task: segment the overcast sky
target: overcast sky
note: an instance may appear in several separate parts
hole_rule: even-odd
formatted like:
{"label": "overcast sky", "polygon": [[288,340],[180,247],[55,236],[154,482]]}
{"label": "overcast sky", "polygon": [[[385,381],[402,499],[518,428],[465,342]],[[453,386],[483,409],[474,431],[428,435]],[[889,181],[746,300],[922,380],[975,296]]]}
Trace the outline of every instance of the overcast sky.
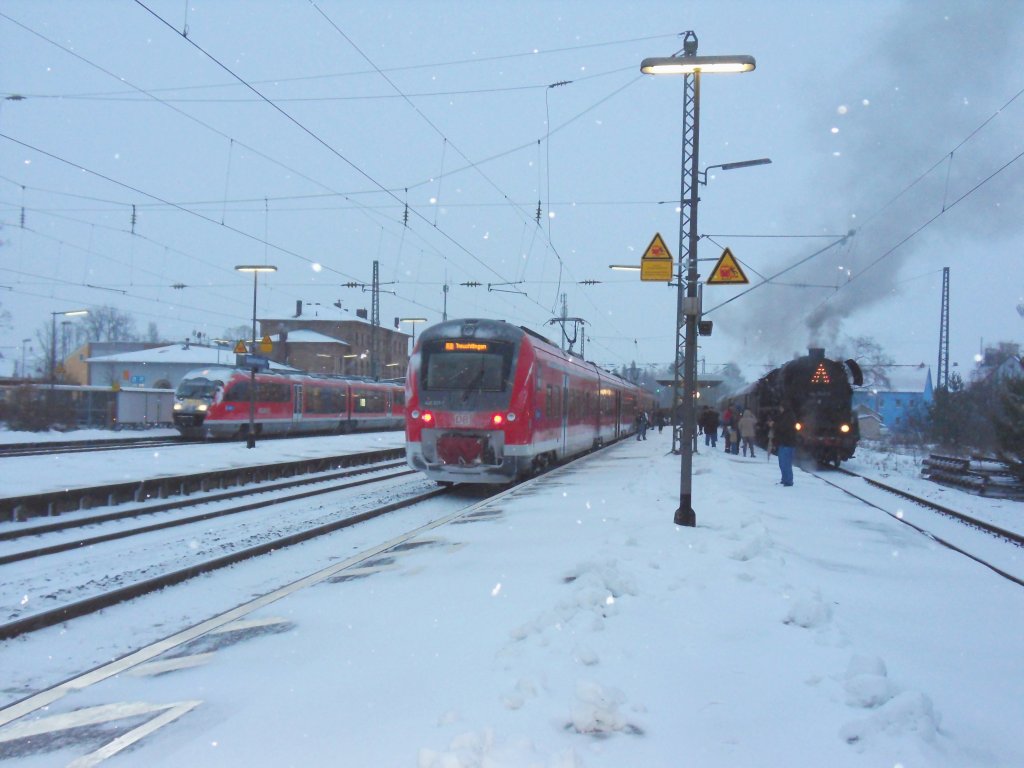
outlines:
{"label": "overcast sky", "polygon": [[700,126],[700,166],[769,157],[773,164],[709,174],[699,207],[701,272],[729,246],[757,288],[708,286],[703,307],[716,327],[699,352],[709,372],[726,361],[740,362],[749,378],[815,343],[832,350],[846,336],[871,335],[897,363],[937,365],[942,267],[951,269],[950,361],[969,369],[982,342],[1022,341],[1021,203],[1024,101],[1016,54],[1024,45],[1024,6],[1019,2],[481,2],[128,0],[61,2],[2,0],[0,9],[0,303],[14,326],[0,330],[0,355],[13,356],[59,311],[111,304],[134,316],[140,333],[153,321],[164,338],[180,339],[196,330],[213,337],[251,320],[252,280],[233,266],[261,262],[279,267],[259,283],[259,316],[291,316],[301,300],[306,314],[341,318],[370,305],[370,294],[343,284],[371,282],[373,260],[380,262],[382,324],[401,316],[441,320],[446,280],[448,316],[500,317],[557,337],[557,327],[544,325],[562,309],[587,321],[586,357],[604,364],[668,364],[674,353],[675,289],[607,268],[637,262],[656,231],[678,256],[683,79],[641,75],[640,60],[679,51],[683,31],[696,31],[700,54],[750,54],[758,61],[754,73],[703,77]]}

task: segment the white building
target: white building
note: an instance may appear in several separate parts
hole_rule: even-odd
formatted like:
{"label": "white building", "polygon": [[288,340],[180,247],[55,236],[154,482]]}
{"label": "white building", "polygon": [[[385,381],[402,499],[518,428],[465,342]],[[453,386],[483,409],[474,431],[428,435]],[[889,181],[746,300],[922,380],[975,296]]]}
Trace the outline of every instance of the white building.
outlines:
{"label": "white building", "polygon": [[[91,357],[86,360],[89,370],[88,385],[111,386],[116,383],[120,386],[129,387],[174,389],[185,375],[190,371],[216,365],[234,367],[236,362],[236,355],[231,347],[213,347],[178,343],[166,346],[105,356]],[[278,370],[292,370],[286,366],[271,362],[271,368]]]}

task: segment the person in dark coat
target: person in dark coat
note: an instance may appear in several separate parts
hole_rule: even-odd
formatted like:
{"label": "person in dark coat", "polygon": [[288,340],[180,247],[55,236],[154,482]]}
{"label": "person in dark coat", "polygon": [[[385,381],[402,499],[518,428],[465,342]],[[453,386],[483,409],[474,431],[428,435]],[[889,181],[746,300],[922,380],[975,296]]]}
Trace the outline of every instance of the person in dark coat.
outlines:
{"label": "person in dark coat", "polygon": [[717,432],[719,425],[719,418],[716,410],[709,407],[705,407],[702,416],[705,441],[705,446],[717,447]]}
{"label": "person in dark coat", "polygon": [[774,430],[773,441],[777,450],[779,467],[781,474],[781,485],[786,486],[793,486],[793,458],[795,450],[797,432],[796,427],[796,417],[792,410],[787,407],[782,407],[774,421]]}
{"label": "person in dark coat", "polygon": [[636,440],[646,440],[646,432],[650,422],[646,411],[641,411],[637,416],[637,422],[638,430]]}

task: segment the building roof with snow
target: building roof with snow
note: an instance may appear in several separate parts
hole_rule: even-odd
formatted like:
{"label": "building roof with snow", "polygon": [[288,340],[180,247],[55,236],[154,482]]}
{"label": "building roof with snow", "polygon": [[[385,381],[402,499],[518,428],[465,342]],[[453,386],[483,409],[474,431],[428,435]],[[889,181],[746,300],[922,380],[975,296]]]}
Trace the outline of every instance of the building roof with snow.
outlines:
{"label": "building roof with snow", "polygon": [[[287,330],[286,337],[286,341],[290,344],[313,343],[326,343],[350,345],[348,341],[330,336],[309,329]],[[278,342],[282,339],[280,334],[275,334],[270,336],[272,342]]]}

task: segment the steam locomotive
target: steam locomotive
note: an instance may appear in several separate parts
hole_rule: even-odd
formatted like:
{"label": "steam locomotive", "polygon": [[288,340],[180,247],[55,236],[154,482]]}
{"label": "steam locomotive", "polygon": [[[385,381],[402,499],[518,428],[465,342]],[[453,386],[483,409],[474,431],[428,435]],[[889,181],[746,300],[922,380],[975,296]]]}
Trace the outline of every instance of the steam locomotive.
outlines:
{"label": "steam locomotive", "polygon": [[838,466],[853,456],[859,439],[857,418],[852,409],[852,387],[863,385],[863,375],[860,367],[854,360],[838,361],[827,359],[822,348],[811,348],[806,356],[797,358],[773,370],[729,399],[731,403],[744,409],[753,408],[757,419],[755,444],[767,450],[771,424],[783,408],[787,408],[796,416],[797,450],[814,458],[821,464]]}

